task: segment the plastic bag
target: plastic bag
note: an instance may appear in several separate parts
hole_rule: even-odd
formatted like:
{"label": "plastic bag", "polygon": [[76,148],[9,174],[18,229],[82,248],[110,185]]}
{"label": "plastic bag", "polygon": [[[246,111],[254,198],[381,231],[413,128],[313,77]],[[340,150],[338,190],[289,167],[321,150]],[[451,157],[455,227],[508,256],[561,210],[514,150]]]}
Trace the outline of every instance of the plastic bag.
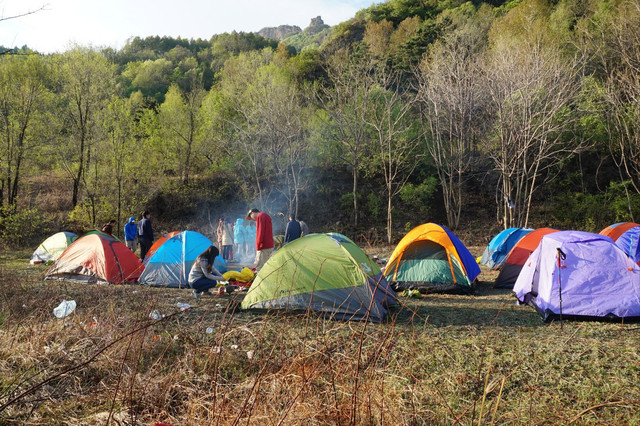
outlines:
{"label": "plastic bag", "polygon": [[76,303],[73,299],[69,301],[63,300],[60,305],[53,310],[54,315],[58,318],[64,318],[71,314],[75,309],[76,307]]}

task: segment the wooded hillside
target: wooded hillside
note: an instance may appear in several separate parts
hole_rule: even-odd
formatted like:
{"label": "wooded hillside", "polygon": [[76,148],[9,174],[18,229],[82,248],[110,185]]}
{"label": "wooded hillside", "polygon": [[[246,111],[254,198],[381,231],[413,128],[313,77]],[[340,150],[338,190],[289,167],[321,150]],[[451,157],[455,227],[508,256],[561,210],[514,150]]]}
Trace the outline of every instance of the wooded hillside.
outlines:
{"label": "wooded hillside", "polygon": [[114,217],[120,223],[147,208],[153,212],[159,228],[192,227],[215,221],[219,215],[240,216],[253,206],[279,217],[293,213],[304,217],[314,231],[337,230],[361,238],[392,242],[409,227],[429,220],[464,230],[540,225],[596,231],[616,221],[634,220],[640,206],[640,1],[572,0],[550,2],[543,0],[472,2],[433,0],[392,0],[361,11],[352,19],[323,32],[321,46],[318,38],[297,36],[294,46],[246,33],[216,34],[209,41],[163,37],[133,38],[120,50],[77,47],[62,54],[42,55],[24,48],[0,56],[0,220],[0,235],[6,245],[31,244],[52,231],[89,229]]}

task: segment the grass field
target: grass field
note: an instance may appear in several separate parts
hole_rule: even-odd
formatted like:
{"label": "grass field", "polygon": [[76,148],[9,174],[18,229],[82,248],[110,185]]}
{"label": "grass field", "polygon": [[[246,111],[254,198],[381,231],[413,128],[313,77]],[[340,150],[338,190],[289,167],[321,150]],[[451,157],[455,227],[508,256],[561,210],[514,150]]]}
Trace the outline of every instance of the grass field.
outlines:
{"label": "grass field", "polygon": [[[518,306],[508,290],[491,290],[492,275],[484,271],[476,296],[428,295],[421,299],[403,298],[383,324],[334,321],[317,317],[241,311],[237,306],[242,296],[237,293],[195,300],[187,290],[150,288],[139,285],[88,285],[42,280],[45,267],[27,267],[28,252],[0,254],[0,424],[152,424],[159,422],[177,425],[226,424],[402,424],[640,424],[640,325],[591,322],[542,323],[538,314],[528,306]],[[65,319],[55,318],[51,311],[64,299],[77,301],[77,310]],[[153,321],[148,315],[156,309],[166,317]],[[189,303],[194,308],[182,311],[177,303]]]}

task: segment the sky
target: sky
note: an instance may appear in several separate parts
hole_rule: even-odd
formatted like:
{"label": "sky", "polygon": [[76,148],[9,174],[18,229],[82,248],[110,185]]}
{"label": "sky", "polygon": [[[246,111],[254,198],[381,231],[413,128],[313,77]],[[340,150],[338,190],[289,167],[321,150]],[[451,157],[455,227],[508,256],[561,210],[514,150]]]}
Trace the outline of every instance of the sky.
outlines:
{"label": "sky", "polygon": [[[256,32],[265,27],[275,27],[281,25],[296,25],[303,29],[308,26],[312,17],[321,16],[325,24],[332,26],[349,19],[358,11],[382,0],[168,0],[0,0],[0,45],[7,47],[21,47],[25,45],[41,53],[63,52],[75,44],[85,46],[122,48],[129,37],[163,36],[210,39],[211,35],[234,31]],[[43,5],[45,9],[30,15],[12,19],[5,18],[40,9]]]}

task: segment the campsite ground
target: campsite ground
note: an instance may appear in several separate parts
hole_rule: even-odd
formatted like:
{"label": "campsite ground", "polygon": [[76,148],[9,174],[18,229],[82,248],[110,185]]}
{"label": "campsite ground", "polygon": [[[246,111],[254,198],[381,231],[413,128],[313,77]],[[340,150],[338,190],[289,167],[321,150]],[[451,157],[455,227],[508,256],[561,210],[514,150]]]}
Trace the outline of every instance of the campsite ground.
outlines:
{"label": "campsite ground", "polygon": [[[517,306],[509,291],[491,289],[492,275],[484,270],[475,296],[428,295],[420,299],[403,298],[384,324],[333,321],[308,315],[245,312],[238,309],[240,293],[194,300],[186,290],[127,286],[85,285],[68,282],[42,281],[44,267],[27,267],[28,253],[1,253],[0,259],[0,422],[4,424],[109,424],[152,424],[157,421],[172,424],[402,424],[483,424],[494,423],[571,424],[640,424],[640,386],[639,325],[589,322],[542,323],[539,316],[528,306]],[[77,310],[64,320],[53,317],[52,309],[64,299],[77,301]],[[148,313],[157,310],[166,317],[151,321]],[[388,256],[387,249],[368,249],[368,253]],[[188,303],[194,308],[181,311],[177,303]],[[470,249],[477,256],[482,248]]]}

